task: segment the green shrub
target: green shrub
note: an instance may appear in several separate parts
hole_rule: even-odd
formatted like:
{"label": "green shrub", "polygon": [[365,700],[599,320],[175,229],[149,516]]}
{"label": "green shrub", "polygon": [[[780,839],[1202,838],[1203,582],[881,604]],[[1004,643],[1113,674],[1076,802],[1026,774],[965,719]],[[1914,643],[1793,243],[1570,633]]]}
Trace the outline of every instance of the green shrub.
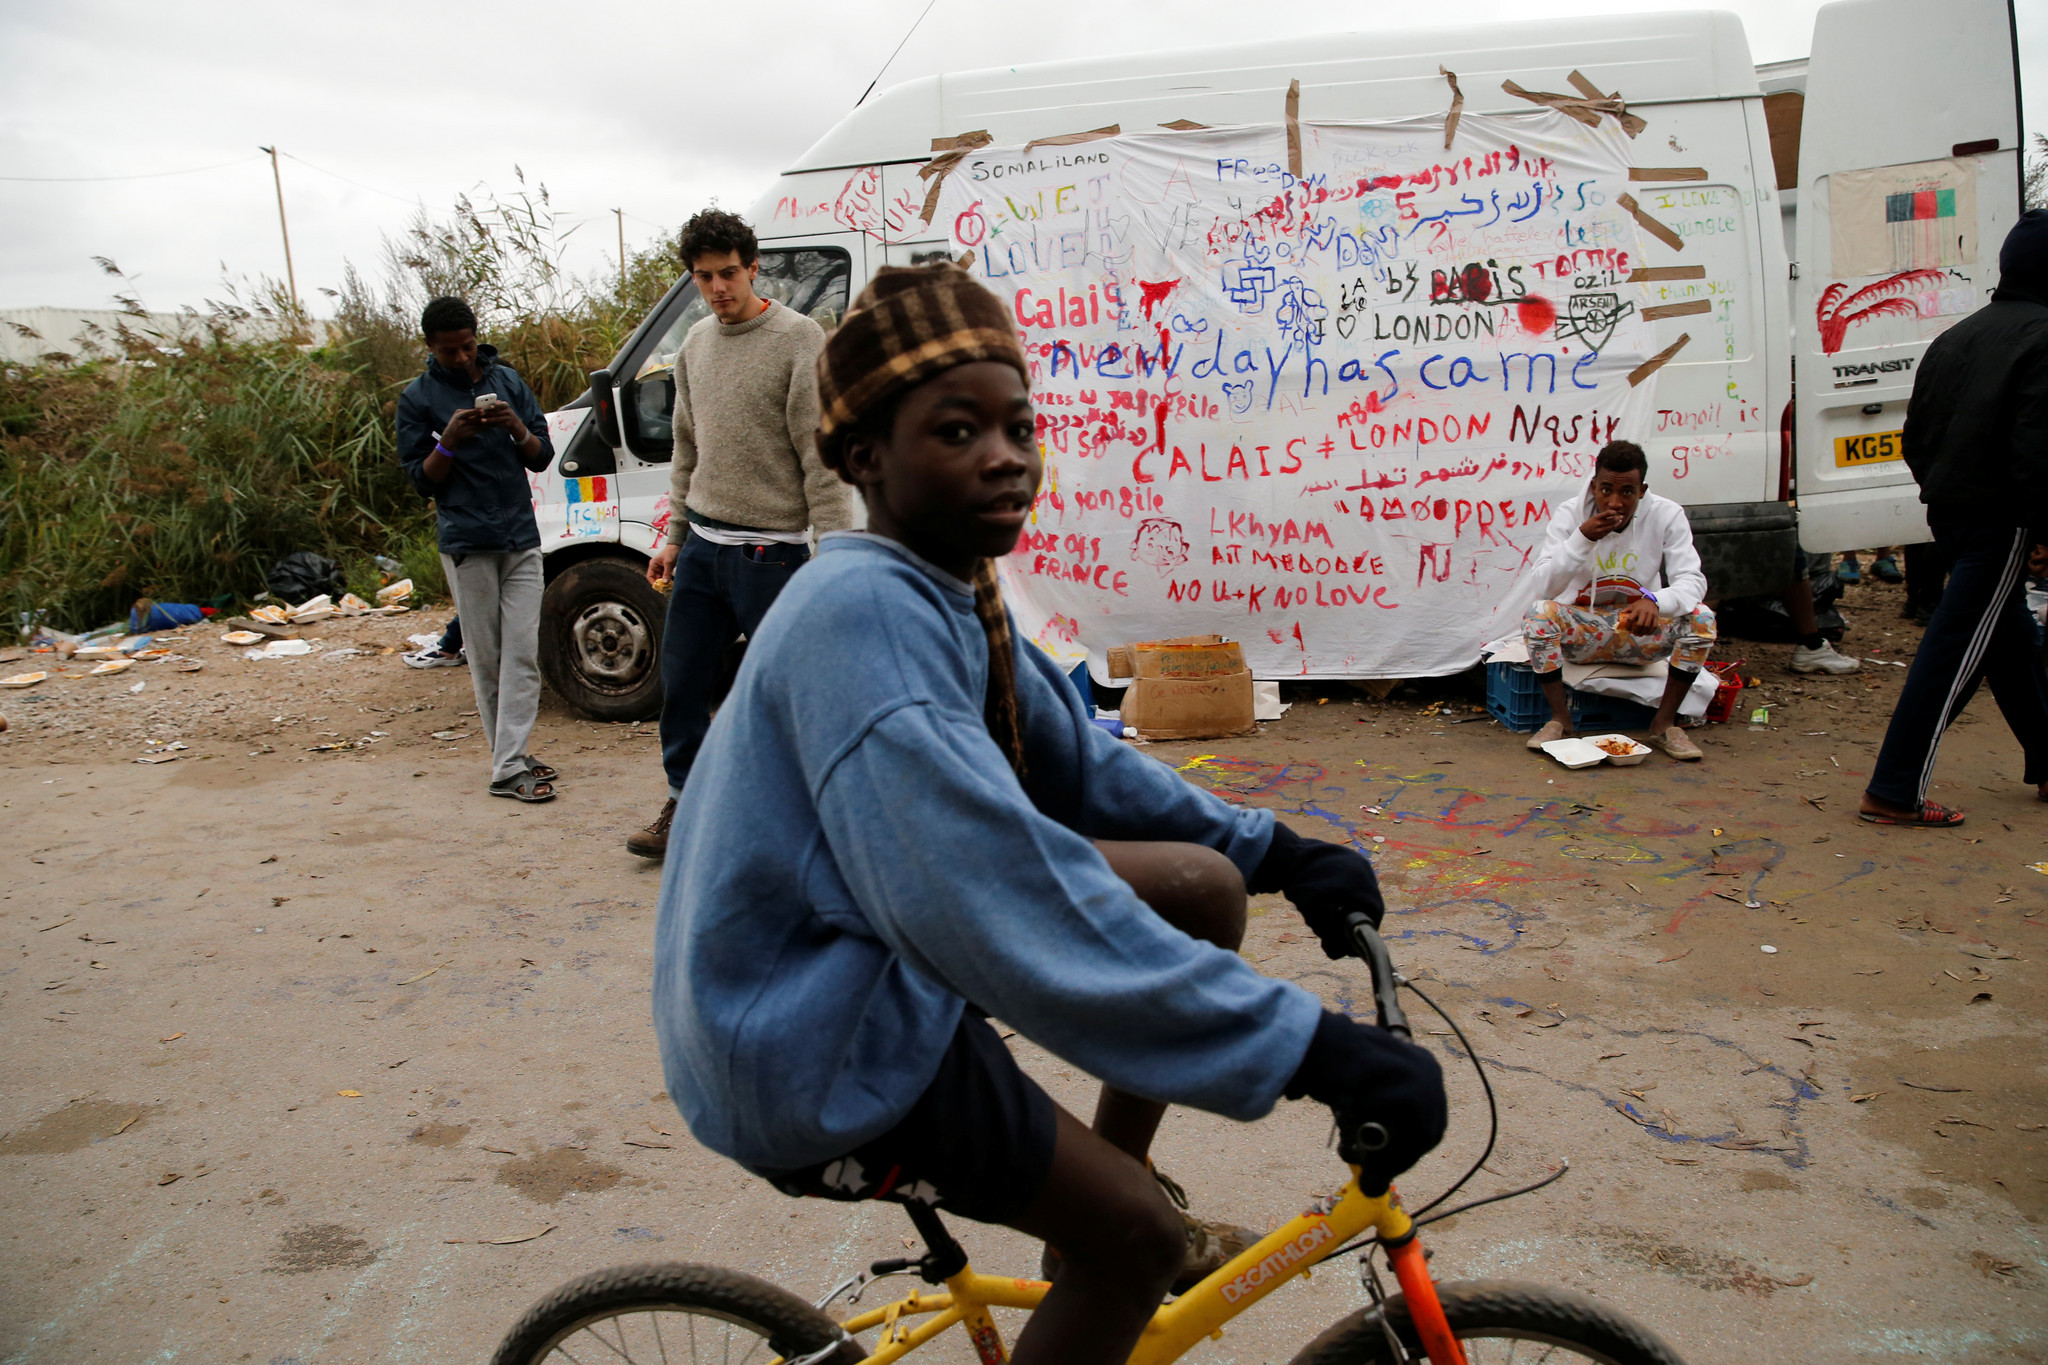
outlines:
{"label": "green shrub", "polygon": [[82,630],[119,618],[138,597],[202,603],[226,593],[244,601],[264,591],[267,569],[291,551],[315,550],[341,563],[350,589],[369,599],[380,582],[373,555],[400,560],[421,604],[447,598],[430,504],[411,488],[395,460],[393,421],[397,397],[426,364],[416,320],[427,297],[450,292],[470,299],[484,333],[550,411],[585,391],[588,371],[604,365],[680,271],[666,242],[633,255],[623,276],[585,282],[560,269],[562,243],[544,187],[528,190],[509,199],[460,200],[447,223],[419,214],[400,240],[384,242],[384,280],[375,287],[351,267],[334,299],[337,317],[320,346],[310,344],[314,326],[276,282],[262,282],[252,304],[231,296],[160,334],[135,298],[120,299],[133,320],[79,364],[64,356],[0,371],[0,636],[11,634],[27,614],[60,629]]}

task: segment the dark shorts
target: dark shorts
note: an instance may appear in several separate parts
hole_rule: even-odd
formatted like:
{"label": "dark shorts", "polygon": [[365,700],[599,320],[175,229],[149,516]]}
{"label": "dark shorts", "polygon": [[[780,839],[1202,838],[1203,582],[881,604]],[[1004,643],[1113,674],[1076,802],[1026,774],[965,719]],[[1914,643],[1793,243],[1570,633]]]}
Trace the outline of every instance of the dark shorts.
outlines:
{"label": "dark shorts", "polygon": [[1030,1208],[1049,1173],[1056,1136],[1055,1104],[1042,1088],[1023,1073],[989,1022],[970,1012],[963,1016],[931,1083],[898,1125],[838,1158],[791,1172],[759,1172],[785,1194],[848,1201],[874,1199],[923,1203],[979,1222],[1005,1224]]}

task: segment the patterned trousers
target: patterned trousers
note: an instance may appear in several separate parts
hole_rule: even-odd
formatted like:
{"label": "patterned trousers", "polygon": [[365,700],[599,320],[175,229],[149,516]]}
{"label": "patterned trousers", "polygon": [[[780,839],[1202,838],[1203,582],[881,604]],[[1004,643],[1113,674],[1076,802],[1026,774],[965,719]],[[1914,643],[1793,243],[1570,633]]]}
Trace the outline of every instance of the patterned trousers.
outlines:
{"label": "patterned trousers", "polygon": [[1680,616],[1659,617],[1655,628],[1649,633],[1624,632],[1619,626],[1620,607],[1588,607],[1553,601],[1538,601],[1527,608],[1522,627],[1533,671],[1542,674],[1558,671],[1564,662],[1645,664],[1668,658],[1671,668],[1696,673],[1711,653],[1717,634],[1714,613],[1703,604]]}

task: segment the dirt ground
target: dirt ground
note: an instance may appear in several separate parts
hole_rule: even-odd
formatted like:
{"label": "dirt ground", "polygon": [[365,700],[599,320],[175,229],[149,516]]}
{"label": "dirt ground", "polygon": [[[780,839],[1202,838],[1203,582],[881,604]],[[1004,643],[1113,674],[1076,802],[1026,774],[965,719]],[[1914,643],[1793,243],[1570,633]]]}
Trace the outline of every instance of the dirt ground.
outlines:
{"label": "dirt ground", "polygon": [[[658,872],[621,848],[662,795],[652,725],[594,725],[547,705],[534,749],[566,773],[562,798],[539,808],[489,798],[466,670],[410,671],[386,650],[442,612],[323,626],[313,657],[246,663],[207,630],[186,633],[201,673],[152,665],[0,695],[0,919],[12,958],[1,972],[0,1357],[7,1361],[393,1362],[479,1359],[544,1289],[608,1263],[698,1259],[745,1267],[811,1298],[870,1259],[903,1252],[909,1222],[893,1207],[791,1201],[693,1145],[665,1096],[647,1011]],[[1957,833],[1874,829],[1852,815],[1905,670],[1801,680],[1783,669],[1787,647],[1733,642],[1770,724],[1711,727],[1705,763],[1566,772],[1481,718],[1455,681],[1413,687],[1381,705],[1339,686],[1290,691],[1297,705],[1254,737],[1147,750],[1227,799],[1275,808],[1306,835],[1364,840],[1388,885],[1395,957],[1471,1034],[1502,1100],[1500,1147],[1469,1191],[1490,1194],[1572,1162],[1560,1184],[1430,1229],[1438,1278],[1500,1276],[1579,1287],[1655,1327],[1690,1361],[2048,1360],[2048,1079],[2041,1038],[2048,812],[2018,780],[2018,752],[1986,694],[1945,744],[1934,795],[1971,812]],[[1257,1126],[1178,1112],[1156,1154],[1205,1213],[1271,1227],[1341,1181],[1320,1109],[1288,1104]],[[1190,1359],[1280,1361],[1364,1297],[1347,1263],[1279,1292]],[[1326,961],[1284,901],[1258,899],[1246,956],[1340,1005],[1364,1007],[1363,970]],[[1471,1068],[1440,1023],[1416,1011],[1452,1082],[1453,1134],[1402,1186],[1416,1204],[1470,1163],[1487,1132]],[[1896,620],[1897,590],[1871,585],[1849,593],[1853,653],[1903,661],[1917,634]],[[958,1225],[983,1270],[1029,1273],[1037,1249],[1011,1233]],[[1088,1113],[1091,1084],[1019,1038],[1019,1054],[1064,1105]],[[150,738],[189,746],[168,763],[137,764]]]}

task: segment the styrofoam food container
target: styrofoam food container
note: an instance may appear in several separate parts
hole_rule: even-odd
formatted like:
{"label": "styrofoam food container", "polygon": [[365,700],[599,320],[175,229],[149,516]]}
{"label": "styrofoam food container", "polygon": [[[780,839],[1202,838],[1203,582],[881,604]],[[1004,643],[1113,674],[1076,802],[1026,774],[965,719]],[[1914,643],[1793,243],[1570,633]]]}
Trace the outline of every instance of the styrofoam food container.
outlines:
{"label": "styrofoam food container", "polygon": [[[1643,762],[1652,752],[1650,748],[1621,734],[1605,734],[1587,737],[1585,742],[1596,749],[1604,760],[1616,766],[1632,766]],[[1632,746],[1626,755],[1614,755],[1598,749],[1598,743],[1603,740],[1616,741]]]}
{"label": "styrofoam food container", "polygon": [[1569,737],[1547,742],[1541,746],[1542,750],[1568,769],[1580,769],[1597,765],[1607,759],[1608,755],[1583,738]]}

